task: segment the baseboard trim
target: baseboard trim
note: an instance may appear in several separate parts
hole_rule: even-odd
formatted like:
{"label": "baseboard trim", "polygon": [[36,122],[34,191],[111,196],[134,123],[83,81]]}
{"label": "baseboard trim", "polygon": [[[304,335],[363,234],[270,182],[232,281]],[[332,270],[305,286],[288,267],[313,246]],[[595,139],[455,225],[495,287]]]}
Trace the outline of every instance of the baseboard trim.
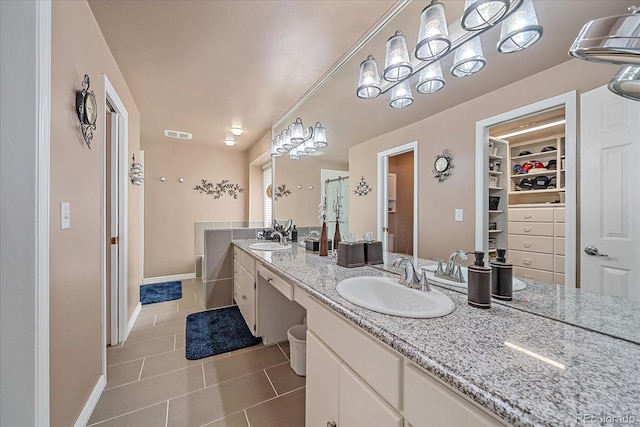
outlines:
{"label": "baseboard trim", "polygon": [[125,341],[132,329],[141,311],[141,303],[138,303],[133,313],[128,322],[127,329],[127,337],[125,337]]}
{"label": "baseboard trim", "polygon": [[91,416],[106,386],[107,381],[106,379],[106,375],[102,374],[99,378],[95,386],[84,407],[76,421],[73,427],[85,427],[88,423]]}
{"label": "baseboard trim", "polygon": [[185,274],[174,275],[168,276],[161,276],[157,277],[145,278],[142,280],[142,284],[151,284],[167,282],[176,281],[182,280],[195,279],[196,277],[195,273],[187,273]]}

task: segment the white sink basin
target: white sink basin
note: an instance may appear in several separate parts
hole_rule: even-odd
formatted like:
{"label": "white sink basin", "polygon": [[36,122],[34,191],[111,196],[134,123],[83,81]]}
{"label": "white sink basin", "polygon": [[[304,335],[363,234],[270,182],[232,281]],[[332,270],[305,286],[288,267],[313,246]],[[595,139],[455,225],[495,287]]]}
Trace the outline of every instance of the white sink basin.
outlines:
{"label": "white sink basin", "polygon": [[[467,267],[461,267],[463,276],[466,281],[463,283],[445,279],[440,277],[436,277],[435,272],[438,267],[434,265],[432,266],[425,266],[421,268],[427,271],[427,278],[429,282],[437,283],[446,285],[451,286],[463,288],[467,288],[468,276],[468,271]],[[512,291],[521,291],[526,289],[526,284],[519,279],[513,277],[513,284]]]}
{"label": "white sink basin", "polygon": [[254,243],[249,246],[250,249],[264,251],[272,251],[287,250],[293,247],[289,244],[282,245],[277,242],[257,242],[259,243]]}
{"label": "white sink basin", "polygon": [[348,301],[356,305],[378,312],[402,317],[421,318],[431,318],[445,316],[454,311],[455,305],[447,295],[435,289],[427,292],[408,288],[397,283],[399,279],[383,277],[366,276],[346,279],[338,283],[337,288],[338,293]]}

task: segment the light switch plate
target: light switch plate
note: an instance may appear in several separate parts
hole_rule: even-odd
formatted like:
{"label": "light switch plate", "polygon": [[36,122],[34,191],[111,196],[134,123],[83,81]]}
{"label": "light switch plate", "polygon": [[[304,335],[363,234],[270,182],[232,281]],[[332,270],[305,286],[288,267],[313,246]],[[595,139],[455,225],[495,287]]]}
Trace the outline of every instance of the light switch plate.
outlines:
{"label": "light switch plate", "polygon": [[61,202],[60,207],[60,226],[61,230],[68,229],[70,228],[70,203],[68,202]]}
{"label": "light switch plate", "polygon": [[463,221],[463,209],[456,209],[455,212],[455,221],[459,222]]}

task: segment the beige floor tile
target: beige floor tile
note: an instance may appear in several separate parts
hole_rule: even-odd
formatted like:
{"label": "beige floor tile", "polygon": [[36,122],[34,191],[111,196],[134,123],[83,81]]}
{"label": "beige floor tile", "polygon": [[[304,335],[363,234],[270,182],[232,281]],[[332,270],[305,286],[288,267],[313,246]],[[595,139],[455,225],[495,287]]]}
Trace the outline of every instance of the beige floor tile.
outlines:
{"label": "beige floor tile", "polygon": [[233,355],[245,352],[257,350],[257,349],[266,347],[263,342],[260,342],[260,343],[253,346],[247,347],[240,349],[232,351],[231,354]]}
{"label": "beige floor tile", "polygon": [[278,395],[284,394],[291,391],[305,386],[306,382],[305,377],[299,376],[292,370],[288,361],[286,363],[266,369],[266,372]]}
{"label": "beige floor tile", "polygon": [[288,360],[289,358],[290,360],[290,346],[288,341],[284,341],[284,342],[277,343],[285,354]]}
{"label": "beige floor tile", "polygon": [[200,365],[204,362],[225,357],[229,357],[229,353],[226,353],[208,358],[197,360],[188,360],[185,356],[184,345],[183,348],[173,351],[145,358],[144,365],[142,372],[142,379],[148,378],[157,375],[179,369],[187,368],[191,366]]}
{"label": "beige floor tile", "polygon": [[291,427],[305,427],[305,389],[303,388],[292,392],[247,409],[246,413],[251,427],[280,427],[284,426]]}
{"label": "beige floor tile", "polygon": [[197,426],[214,421],[271,398],[276,395],[263,371],[251,374],[209,387],[204,389],[169,401],[169,411],[168,426],[182,427]]}
{"label": "beige floor tile", "polygon": [[123,415],[106,421],[91,425],[97,427],[165,427],[167,414],[167,402],[163,402],[158,404]]}
{"label": "beige floor tile", "polygon": [[107,366],[111,366],[117,364],[143,358],[152,355],[174,350],[174,346],[175,336],[168,336],[162,338],[136,343],[130,343],[129,345],[116,347],[109,347],[107,350]]}
{"label": "beige floor tile", "polygon": [[186,319],[188,315],[194,313],[199,312],[204,310],[201,308],[192,307],[172,313],[158,314],[155,326],[159,326],[170,323],[181,323],[186,324]]}
{"label": "beige floor tile", "polygon": [[153,326],[156,318],[156,315],[149,315],[151,316],[143,317],[138,317],[136,321],[132,330],[134,330],[151,327]]}
{"label": "beige floor tile", "polygon": [[148,316],[152,314],[159,314],[175,312],[177,311],[177,300],[171,301],[151,304],[143,305],[141,311],[140,316],[144,317]]}
{"label": "beige floor tile", "polygon": [[206,384],[208,386],[253,372],[257,371],[283,363],[287,360],[277,346],[261,347],[253,351],[249,351],[235,354],[233,353],[228,357],[217,359],[204,363],[204,368]]}
{"label": "beige floor tile", "polygon": [[107,384],[106,388],[110,388],[133,382],[138,381],[143,363],[143,358],[129,362],[127,362],[108,367],[107,372]]}
{"label": "beige floor tile", "polygon": [[181,349],[185,349],[186,345],[186,342],[185,333],[180,333],[182,334],[176,334],[175,348],[176,350]]}
{"label": "beige floor tile", "polygon": [[169,323],[171,324],[158,325],[151,328],[146,328],[132,331],[124,344],[124,348],[132,344],[168,336],[172,336],[176,334],[185,332],[185,325],[178,323]]}
{"label": "beige floor tile", "polygon": [[118,387],[112,388],[104,391],[95,408],[90,420],[89,424],[105,420],[134,411],[141,408],[159,403],[192,392],[203,389],[204,385],[201,365],[172,372]]}
{"label": "beige floor tile", "polygon": [[249,427],[246,418],[244,411],[239,412],[208,424],[202,427]]}

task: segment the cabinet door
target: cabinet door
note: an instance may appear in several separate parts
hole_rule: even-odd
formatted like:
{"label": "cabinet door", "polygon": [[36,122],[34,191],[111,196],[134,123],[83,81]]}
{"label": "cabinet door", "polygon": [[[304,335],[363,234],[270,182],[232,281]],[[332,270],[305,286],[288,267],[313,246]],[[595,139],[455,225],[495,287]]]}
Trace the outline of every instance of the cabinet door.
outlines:
{"label": "cabinet door", "polygon": [[250,330],[255,336],[256,332],[255,327],[255,292],[254,285],[255,281],[253,276],[238,261],[234,261],[234,299],[244,318],[246,323]]}
{"label": "cabinet door", "polygon": [[365,383],[350,369],[345,365],[341,363],[339,381],[340,386],[339,393],[339,420],[338,427],[344,426],[353,427],[403,427],[403,417],[397,412]]}
{"label": "cabinet door", "polygon": [[340,360],[319,340],[312,331],[308,329],[307,333],[306,388],[306,425],[312,427],[325,427],[329,423],[338,423],[339,377]]}

